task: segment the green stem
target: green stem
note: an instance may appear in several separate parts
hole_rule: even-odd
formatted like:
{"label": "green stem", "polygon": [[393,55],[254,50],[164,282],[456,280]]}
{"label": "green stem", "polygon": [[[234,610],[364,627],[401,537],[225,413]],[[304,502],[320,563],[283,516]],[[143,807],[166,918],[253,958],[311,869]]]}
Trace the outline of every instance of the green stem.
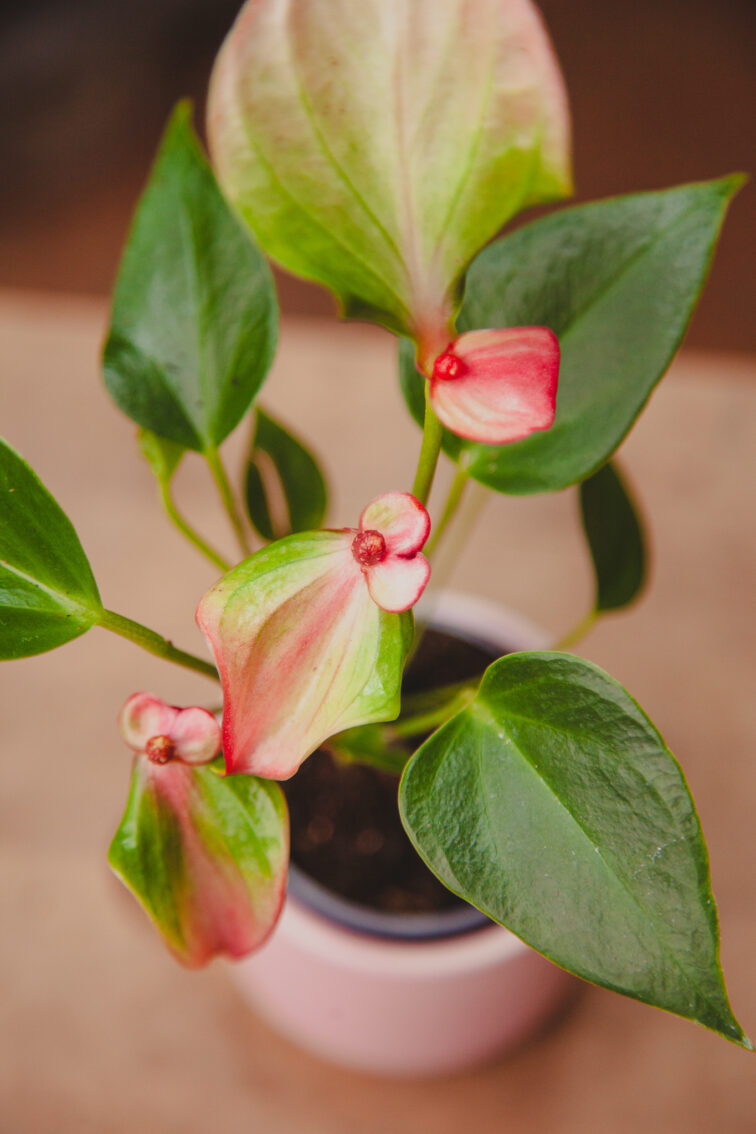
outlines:
{"label": "green stem", "polygon": [[552,648],[557,651],[567,650],[585,636],[597,621],[600,616],[600,612],[594,608],[571,630],[562,637]]}
{"label": "green stem", "polygon": [[224,467],[218,449],[210,447],[203,452],[220,493],[223,504],[237,538],[241,550],[244,557],[250,556],[251,551],[242,520]]}
{"label": "green stem", "polygon": [[403,695],[400,722],[405,718],[426,713],[450,704],[462,693],[467,694],[471,690],[476,693],[480,683],[480,676],[426,690]]}
{"label": "green stem", "polygon": [[429,383],[425,385],[425,412],[422,442],[412,493],[419,500],[421,504],[426,505],[429,497],[441,448],[443,429],[431,406],[429,394]]}
{"label": "green stem", "polygon": [[99,620],[98,625],[133,642],[154,655],[217,680],[218,676],[215,666],[201,658],[178,649],[169,641],[154,631],[133,620],[109,610],[104,609]]}
{"label": "green stem", "polygon": [[476,688],[468,688],[458,693],[452,700],[432,710],[403,718],[389,726],[392,736],[399,739],[413,737],[433,730],[447,721],[454,715],[468,706],[474,699],[476,695]]}
{"label": "green stem", "polygon": [[168,481],[161,483],[160,487],[163,506],[169,518],[183,535],[207,558],[224,573],[230,570],[231,565],[207,543],[201,537],[189,524],[178,511],[172,497]]}
{"label": "green stem", "polygon": [[420,712],[410,712],[394,723],[360,726],[330,738],[324,746],[336,760],[346,764],[358,763],[400,776],[411,754],[405,741],[431,731],[443,724],[452,716],[469,705],[476,695],[478,682],[450,686],[424,694],[412,695],[411,700],[420,706],[423,697],[436,699],[435,704],[429,704]]}
{"label": "green stem", "polygon": [[427,557],[431,557],[442,537],[449,523],[455,514],[469,480],[469,475],[466,465],[461,463],[458,468],[450,487],[445,506],[441,516],[432,533],[424,551]]}

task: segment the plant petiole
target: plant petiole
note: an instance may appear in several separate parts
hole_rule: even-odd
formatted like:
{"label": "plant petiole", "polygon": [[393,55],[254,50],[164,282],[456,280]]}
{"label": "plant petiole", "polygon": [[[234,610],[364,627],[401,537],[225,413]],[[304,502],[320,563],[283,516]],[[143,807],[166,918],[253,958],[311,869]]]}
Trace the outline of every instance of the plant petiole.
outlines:
{"label": "plant petiole", "polygon": [[440,453],[443,433],[443,428],[431,405],[429,394],[429,383],[425,385],[425,413],[422,442],[412,493],[421,504],[426,505],[429,497]]}
{"label": "plant petiole", "polygon": [[251,552],[243,522],[218,449],[213,447],[209,447],[203,451],[218,489],[225,509],[237,538],[240,549],[244,558],[248,557]]}
{"label": "plant petiole", "polygon": [[459,505],[469,480],[469,475],[466,464],[461,461],[451,484],[445,506],[440,518],[432,532],[424,553],[429,557],[433,555],[448,525],[454,516]]}
{"label": "plant petiole", "polygon": [[184,536],[191,543],[224,574],[232,568],[230,564],[208,544],[201,537],[184,518],[177,509],[171,494],[169,481],[164,481],[160,485],[161,500],[166,513],[171,521]]}
{"label": "plant petiole", "polygon": [[553,645],[552,649],[556,651],[568,650],[588,633],[599,619],[601,613],[594,607],[582,620]]}
{"label": "plant petiole", "polygon": [[217,681],[219,677],[215,666],[207,661],[177,648],[168,640],[149,628],[133,620],[104,608],[97,625],[133,642],[154,655],[209,677]]}

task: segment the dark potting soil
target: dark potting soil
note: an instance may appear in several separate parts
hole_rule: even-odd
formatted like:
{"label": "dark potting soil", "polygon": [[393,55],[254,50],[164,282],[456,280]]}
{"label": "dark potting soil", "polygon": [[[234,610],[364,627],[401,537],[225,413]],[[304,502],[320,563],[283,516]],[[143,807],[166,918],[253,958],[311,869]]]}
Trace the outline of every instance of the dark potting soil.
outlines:
{"label": "dark potting soil", "polygon": [[[291,859],[305,874],[331,891],[359,905],[390,913],[427,913],[462,905],[433,875],[418,856],[400,823],[397,801],[398,778],[365,765],[337,763],[326,751],[318,750],[302,766],[296,775],[284,784],[291,817]],[[497,656],[488,650],[437,631],[427,630],[405,676],[404,692],[415,693],[478,676]]]}

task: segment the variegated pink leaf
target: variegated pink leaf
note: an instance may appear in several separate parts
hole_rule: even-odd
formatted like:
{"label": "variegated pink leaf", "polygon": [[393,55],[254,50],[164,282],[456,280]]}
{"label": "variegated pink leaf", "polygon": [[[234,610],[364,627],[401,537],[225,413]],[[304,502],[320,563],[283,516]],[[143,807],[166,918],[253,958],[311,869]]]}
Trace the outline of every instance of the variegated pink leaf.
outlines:
{"label": "variegated pink leaf", "polygon": [[421,357],[432,360],[448,339],[460,279],[473,256],[520,208],[570,192],[568,111],[561,74],[535,6],[523,0],[248,0],[218,57],[211,82],[208,125],[211,154],[222,185],[267,252],[292,272],[324,283],[336,293],[347,315],[370,317],[417,339]]}
{"label": "variegated pink leaf", "polygon": [[402,669],[412,635],[412,617],[407,613],[426,583],[430,568],[419,551],[430,527],[424,510],[410,494],[391,493],[377,499],[363,512],[363,521],[386,522],[386,536],[377,527],[295,534],[268,546],[232,570],[202,598],[196,617],[213,650],[224,690],[223,748],[228,770],[284,779],[292,775],[304,759],[332,734],[356,725],[393,719],[399,711]]}
{"label": "variegated pink leaf", "polygon": [[[288,819],[283,795],[276,784],[251,777],[225,777],[215,765],[191,763],[199,753],[217,752],[220,736],[214,717],[200,709],[176,710],[171,732],[170,707],[145,694],[137,694],[126,704],[121,720],[126,732],[133,738],[135,727],[145,733],[151,727],[169,728],[144,740],[143,748],[135,757],[129,802],[109,852],[109,864],[145,908],[175,955],[189,967],[201,967],[217,954],[238,958],[260,947],[275,925],[283,901],[288,857]],[[208,719],[216,729],[212,737]]]}

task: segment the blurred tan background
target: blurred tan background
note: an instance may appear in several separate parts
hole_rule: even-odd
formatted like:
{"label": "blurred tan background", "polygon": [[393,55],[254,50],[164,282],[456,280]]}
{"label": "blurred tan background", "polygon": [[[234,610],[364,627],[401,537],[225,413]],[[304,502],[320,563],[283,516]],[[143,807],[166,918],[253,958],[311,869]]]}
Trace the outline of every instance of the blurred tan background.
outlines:
{"label": "blurred tan background", "polygon": [[[4,171],[0,186],[0,285],[101,294],[109,292],[129,218],[165,120],[176,98],[190,94],[197,102],[199,120],[212,59],[238,8],[237,0],[136,0],[118,5],[102,0],[28,0],[24,5],[4,6],[0,13],[0,139]],[[543,0],[541,6],[562,62],[572,99],[578,196],[582,200],[753,169],[756,152],[756,3],[744,0]],[[735,202],[709,286],[692,328],[689,346],[743,350],[756,349],[756,320],[753,315],[753,262],[756,249],[756,192],[748,186]],[[330,315],[332,303],[322,290],[288,278],[280,282],[284,311]]]}
{"label": "blurred tan background", "polygon": [[[383,1081],[342,1071],[293,1048],[240,1002],[225,964],[198,975],[182,971],[158,945],[146,920],[107,871],[104,853],[125,802],[129,759],[116,736],[114,714],[128,692],[144,687],[180,704],[209,696],[202,682],[96,629],[62,650],[3,667],[0,689],[0,972],[4,977],[0,1030],[0,1134],[208,1134],[416,1134],[417,1130],[486,1134],[754,1134],[754,1057],[668,1014],[589,987],[555,1030],[503,1062],[437,1081]],[[73,518],[109,606],[159,629],[186,649],[204,649],[190,613],[215,574],[164,521],[147,464],[137,457],[133,427],[108,400],[98,374],[105,304],[129,218],[166,116],[177,98],[189,93],[201,104],[213,55],[236,10],[236,0],[30,0],[0,8],[0,336],[4,367],[0,387],[0,429],[22,452]],[[636,695],[682,761],[707,834],[722,929],[724,965],[735,1011],[751,1034],[756,1030],[756,912],[752,840],[756,787],[753,617],[748,602],[756,571],[756,549],[746,517],[756,514],[756,355],[756,328],[751,312],[756,241],[756,192],[749,186],[736,199],[710,284],[688,340],[698,349],[681,355],[622,450],[623,463],[643,505],[654,549],[652,584],[637,608],[602,621],[580,649]],[[572,90],[579,198],[657,187],[754,167],[756,0],[545,0],[543,6]],[[351,523],[366,499],[411,477],[417,435],[390,380],[395,350],[388,334],[352,325],[336,335],[309,319],[290,319],[264,396],[271,411],[314,442],[332,479],[334,523]],[[510,603],[558,636],[591,602],[591,577],[577,521],[575,492],[527,498],[496,497],[466,545],[453,586]],[[209,540],[230,551],[211,481],[191,458],[178,472],[178,495]],[[289,279],[281,286],[285,311],[329,316],[326,294]],[[240,463],[245,437],[230,440],[232,464]]]}

